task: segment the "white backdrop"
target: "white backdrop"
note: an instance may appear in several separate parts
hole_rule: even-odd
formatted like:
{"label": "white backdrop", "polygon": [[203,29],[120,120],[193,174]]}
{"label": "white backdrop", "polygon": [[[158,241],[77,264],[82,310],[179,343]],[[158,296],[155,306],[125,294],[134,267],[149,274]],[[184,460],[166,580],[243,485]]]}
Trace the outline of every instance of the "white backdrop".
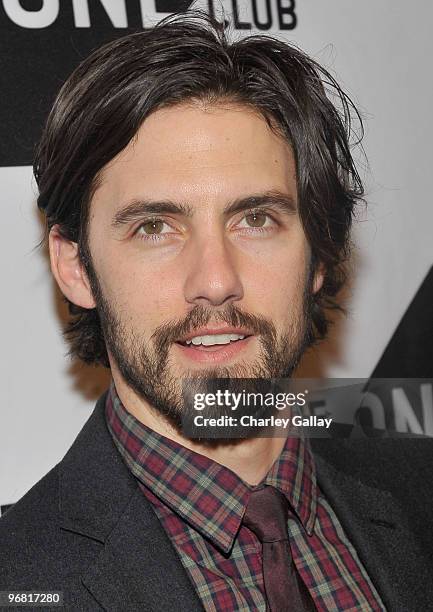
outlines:
{"label": "white backdrop", "polygon": [[[363,162],[360,172],[366,182],[368,209],[355,227],[355,276],[350,290],[349,317],[335,327],[330,337],[304,365],[303,374],[309,374],[309,365],[326,375],[345,377],[369,377],[406,309],[433,262],[431,189],[433,126],[431,111],[433,107],[433,88],[431,76],[433,5],[425,0],[410,4],[404,0],[299,0],[295,5],[299,25],[292,31],[280,32],[274,28],[271,33],[291,40],[332,70],[363,112],[366,130],[364,145],[370,167]],[[30,167],[0,168],[2,203],[1,275],[3,331],[1,349],[0,505],[14,503],[62,457],[91,411],[97,396],[103,389],[105,379],[95,370],[71,364],[64,356],[67,349],[60,334],[63,307],[57,299],[44,253],[33,249],[41,237],[42,225],[35,203],[35,188]],[[244,17],[248,19],[250,2],[238,2],[245,8]],[[104,5],[115,7],[117,0],[105,0]],[[4,0],[3,4],[13,8],[14,2]],[[275,15],[275,0],[269,3]]]}

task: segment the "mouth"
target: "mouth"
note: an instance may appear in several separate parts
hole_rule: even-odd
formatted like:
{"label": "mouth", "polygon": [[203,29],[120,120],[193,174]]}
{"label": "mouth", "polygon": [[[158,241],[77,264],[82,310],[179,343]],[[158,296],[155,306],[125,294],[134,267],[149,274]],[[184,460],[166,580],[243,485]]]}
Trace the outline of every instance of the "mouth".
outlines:
{"label": "mouth", "polygon": [[222,328],[218,329],[210,329],[196,330],[175,343],[180,350],[182,355],[191,360],[202,363],[220,363],[229,360],[233,358],[246,348],[253,338],[253,334],[248,330],[239,328]]}

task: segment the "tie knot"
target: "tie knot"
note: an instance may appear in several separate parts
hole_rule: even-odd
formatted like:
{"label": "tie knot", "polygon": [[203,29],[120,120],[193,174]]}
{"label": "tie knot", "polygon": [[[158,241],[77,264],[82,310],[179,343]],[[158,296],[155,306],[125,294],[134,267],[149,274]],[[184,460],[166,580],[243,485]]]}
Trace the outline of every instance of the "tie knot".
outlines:
{"label": "tie knot", "polygon": [[253,531],[262,543],[269,542],[276,542],[288,539],[287,525],[288,513],[288,503],[283,494],[273,487],[269,486],[252,491],[243,520],[243,524]]}

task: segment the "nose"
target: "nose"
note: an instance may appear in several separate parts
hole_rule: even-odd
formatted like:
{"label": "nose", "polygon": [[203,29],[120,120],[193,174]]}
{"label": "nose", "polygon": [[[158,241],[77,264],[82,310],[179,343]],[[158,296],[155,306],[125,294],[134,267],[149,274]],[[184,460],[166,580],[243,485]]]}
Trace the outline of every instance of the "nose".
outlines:
{"label": "nose", "polygon": [[208,235],[197,241],[190,250],[189,269],[186,279],[184,289],[185,300],[189,303],[195,305],[199,304],[203,306],[220,306],[243,299],[243,288],[239,274],[233,246],[228,243],[224,236],[215,233],[211,236]]}

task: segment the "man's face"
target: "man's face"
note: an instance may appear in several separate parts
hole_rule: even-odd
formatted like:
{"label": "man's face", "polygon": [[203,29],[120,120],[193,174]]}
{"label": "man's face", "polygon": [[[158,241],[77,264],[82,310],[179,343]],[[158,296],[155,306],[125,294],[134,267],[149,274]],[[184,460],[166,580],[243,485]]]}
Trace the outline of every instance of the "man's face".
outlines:
{"label": "man's face", "polygon": [[264,118],[247,107],[227,104],[207,106],[189,103],[158,110],[145,120],[134,140],[102,170],[100,185],[91,201],[88,240],[93,270],[93,291],[101,319],[113,372],[117,372],[134,392],[170,418],[173,425],[180,426],[182,380],[186,378],[251,377],[267,378],[289,376],[305,347],[310,325],[311,293],[319,288],[320,278],[310,273],[310,252],[298,214],[295,162],[290,145],[270,129]]}

